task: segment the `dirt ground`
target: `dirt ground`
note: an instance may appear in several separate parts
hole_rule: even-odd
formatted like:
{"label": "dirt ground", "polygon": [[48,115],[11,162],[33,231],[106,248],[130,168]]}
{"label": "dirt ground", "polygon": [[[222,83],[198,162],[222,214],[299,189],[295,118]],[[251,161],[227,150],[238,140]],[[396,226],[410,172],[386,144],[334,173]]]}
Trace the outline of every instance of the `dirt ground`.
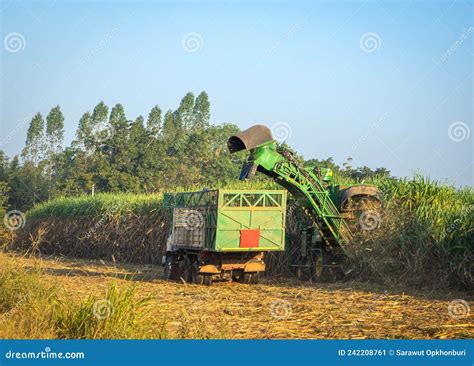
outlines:
{"label": "dirt ground", "polygon": [[419,289],[414,291],[389,289],[374,285],[354,282],[322,283],[311,284],[289,279],[275,281],[266,277],[257,285],[246,285],[238,283],[219,283],[210,287],[163,281],[161,266],[120,265],[98,261],[57,258],[36,259],[17,257],[16,261],[23,267],[41,266],[48,280],[60,287],[66,295],[78,300],[83,299],[91,295],[100,298],[113,280],[122,283],[137,283],[139,296],[149,295],[153,299],[149,309],[152,321],[162,324],[164,338],[230,338],[247,339],[251,338],[316,339],[349,338],[353,339],[376,338],[474,338],[473,314],[468,307],[453,315],[453,308],[461,299],[472,306],[472,298],[466,293],[454,292],[432,293]]}

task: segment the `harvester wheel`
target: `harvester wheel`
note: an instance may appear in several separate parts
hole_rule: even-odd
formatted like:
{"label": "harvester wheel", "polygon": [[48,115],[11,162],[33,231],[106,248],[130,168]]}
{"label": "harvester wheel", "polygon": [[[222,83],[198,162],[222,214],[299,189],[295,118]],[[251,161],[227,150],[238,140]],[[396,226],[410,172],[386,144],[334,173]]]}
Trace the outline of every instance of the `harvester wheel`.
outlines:
{"label": "harvester wheel", "polygon": [[317,278],[317,279],[321,278],[322,275],[324,270],[324,264],[323,257],[321,253],[315,255],[313,269],[313,276]]}
{"label": "harvester wheel", "polygon": [[294,271],[295,275],[298,280],[302,280],[304,277],[303,273],[303,269],[299,266],[294,269]]}
{"label": "harvester wheel", "polygon": [[343,260],[333,253],[323,252],[318,252],[314,254],[313,260],[313,264],[311,270],[311,274],[310,279],[317,282],[332,282],[340,280],[343,278],[343,272],[340,263]]}
{"label": "harvester wheel", "polygon": [[337,262],[335,258],[332,258],[331,254],[321,250],[319,251],[314,251],[312,255],[312,264],[309,271],[309,280],[317,282],[331,282],[337,279],[336,275],[339,270],[339,266],[336,265]]}

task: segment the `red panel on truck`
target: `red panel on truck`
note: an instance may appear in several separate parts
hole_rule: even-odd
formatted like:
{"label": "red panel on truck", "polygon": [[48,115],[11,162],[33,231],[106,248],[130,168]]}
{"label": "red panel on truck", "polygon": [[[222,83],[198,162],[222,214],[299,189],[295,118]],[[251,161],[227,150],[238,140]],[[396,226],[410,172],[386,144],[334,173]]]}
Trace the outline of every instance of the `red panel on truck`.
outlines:
{"label": "red panel on truck", "polygon": [[260,229],[247,229],[243,230],[240,230],[240,247],[243,248],[250,248],[259,247],[260,231]]}

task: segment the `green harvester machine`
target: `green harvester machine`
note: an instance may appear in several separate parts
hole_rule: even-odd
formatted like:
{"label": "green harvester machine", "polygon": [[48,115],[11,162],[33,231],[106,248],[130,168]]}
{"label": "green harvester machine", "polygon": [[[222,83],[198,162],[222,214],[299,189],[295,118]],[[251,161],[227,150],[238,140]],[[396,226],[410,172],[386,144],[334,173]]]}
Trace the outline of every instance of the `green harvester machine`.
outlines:
{"label": "green harvester machine", "polygon": [[[240,180],[252,178],[258,172],[263,173],[288,190],[304,214],[299,217],[302,243],[289,243],[287,250],[289,263],[298,277],[314,278],[319,277],[325,272],[333,275],[340,272],[339,264],[344,253],[344,249],[351,241],[354,230],[375,228],[379,223],[378,211],[382,205],[382,194],[376,186],[364,184],[356,184],[345,186],[332,183],[332,172],[328,169],[317,167],[303,167],[295,158],[291,151],[282,147],[274,140],[270,129],[263,125],[256,125],[229,138],[228,147],[231,153],[247,150],[249,154],[247,161],[241,169]],[[289,214],[297,216],[297,209]]]}
{"label": "green harvester machine", "polygon": [[164,202],[170,213],[171,234],[168,240],[166,255],[164,259],[165,277],[174,280],[182,278],[187,282],[210,285],[214,280],[231,279],[245,283],[257,283],[261,272],[265,272],[264,252],[285,251],[285,227],[287,194],[286,190],[230,190],[220,189],[170,194],[165,194]]}
{"label": "green harvester machine", "polygon": [[[232,154],[244,150],[250,153],[240,172],[240,180],[252,178],[257,172],[264,173],[286,190],[206,190],[165,195],[165,207],[169,207],[171,228],[164,260],[166,278],[175,280],[182,278],[188,282],[210,285],[216,279],[231,279],[246,283],[258,283],[259,274],[265,271],[264,253],[286,250],[290,267],[298,278],[316,279],[327,273],[332,279],[340,270],[340,263],[346,247],[353,237],[354,230],[360,229],[360,217],[365,220],[363,229],[379,224],[377,211],[382,207],[382,195],[376,186],[361,184],[346,186],[334,184],[331,170],[320,167],[303,167],[289,150],[285,149],[274,140],[270,129],[262,125],[256,125],[228,139],[228,148]],[[288,211],[289,219],[297,222],[300,242],[289,242],[285,249],[287,204],[287,191],[291,193],[294,204]]]}

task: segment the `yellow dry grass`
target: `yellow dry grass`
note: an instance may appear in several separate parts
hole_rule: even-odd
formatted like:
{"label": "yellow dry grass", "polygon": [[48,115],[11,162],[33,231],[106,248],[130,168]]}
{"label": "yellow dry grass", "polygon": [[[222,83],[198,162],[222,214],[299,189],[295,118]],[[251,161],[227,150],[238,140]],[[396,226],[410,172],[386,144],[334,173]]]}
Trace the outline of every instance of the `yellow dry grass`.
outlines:
{"label": "yellow dry grass", "polygon": [[222,283],[210,287],[163,281],[162,268],[158,266],[121,265],[90,260],[76,260],[61,258],[45,258],[35,259],[0,253],[0,266],[9,261],[25,268],[40,268],[46,281],[58,288],[60,296],[79,302],[91,295],[101,298],[112,281],[121,284],[138,283],[138,297],[151,297],[151,305],[147,307],[148,328],[143,330],[143,338],[189,338],[272,339],[330,339],[401,338],[417,339],[434,338],[474,338],[473,314],[460,318],[453,318],[448,312],[449,303],[455,299],[473,300],[465,293],[428,293],[421,290],[403,292],[393,289],[378,288],[373,285],[357,283],[311,284],[288,280],[276,283],[266,279],[260,285],[246,285],[235,283]]}

